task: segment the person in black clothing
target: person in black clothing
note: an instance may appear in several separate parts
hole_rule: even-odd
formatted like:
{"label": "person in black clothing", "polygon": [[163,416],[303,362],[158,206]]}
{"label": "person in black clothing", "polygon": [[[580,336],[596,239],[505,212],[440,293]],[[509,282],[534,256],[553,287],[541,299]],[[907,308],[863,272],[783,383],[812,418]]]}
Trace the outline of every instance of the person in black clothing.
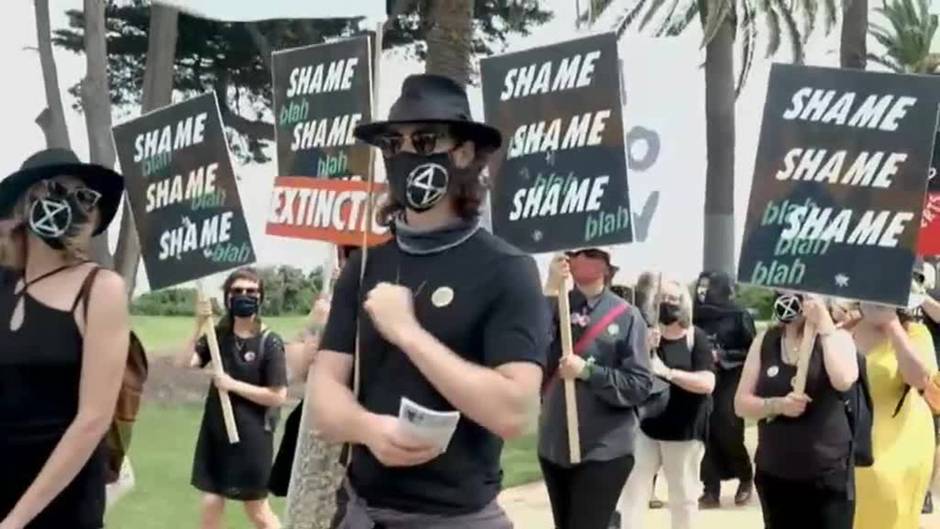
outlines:
{"label": "person in black clothing", "polygon": [[[816,528],[835,529],[851,529],[854,516],[854,465],[851,446],[852,435],[843,395],[858,380],[859,372],[855,342],[847,331],[836,328],[823,302],[819,298],[789,293],[779,293],[774,304],[778,324],[755,338],[746,360],[735,400],[735,408],[740,417],[758,421],[758,437],[756,482],[766,529]],[[794,392],[792,381],[796,374],[803,332],[807,323],[813,324],[817,333],[809,363],[805,393]]]}
{"label": "person in black clothing", "polygon": [[[504,440],[523,434],[537,404],[549,334],[549,320],[534,259],[480,228],[479,217],[485,189],[479,176],[489,156],[502,143],[499,131],[471,120],[465,90],[450,79],[433,75],[408,76],[387,121],[360,125],[354,130],[357,138],[382,149],[390,192],[377,220],[391,228],[393,240],[369,249],[363,277],[361,270],[364,254],[355,251],[337,281],[327,324],[309,385],[315,428],[330,441],[352,443],[351,465],[339,499],[335,526],[344,529],[370,528],[375,524],[388,529],[420,529],[457,526],[469,529],[503,529],[513,526],[495,500],[501,488],[500,454]],[[398,417],[403,398],[435,411],[460,413],[459,421],[446,449],[401,429]],[[358,350],[358,371],[353,361]]]}
{"label": "person in black clothing", "polygon": [[[552,307],[557,307],[557,299],[565,277],[571,274],[575,287],[568,295],[571,312],[572,340],[575,346],[574,354],[563,357],[559,332],[550,348],[546,387],[540,420],[538,454],[549,495],[556,529],[607,529],[622,488],[634,465],[634,449],[638,420],[636,408],[647,399],[652,385],[646,323],[637,309],[610,292],[608,286],[616,269],[611,265],[609,253],[597,248],[587,248],[553,259],[545,289]],[[581,452],[581,462],[573,465],[570,458],[563,379],[575,380]]]}
{"label": "person in black clothing", "polygon": [[[226,499],[244,502],[244,508],[249,519],[257,529],[275,529],[280,525],[267,500],[268,485],[272,461],[273,439],[279,408],[286,401],[287,388],[284,345],[279,336],[265,328],[258,314],[264,295],[264,284],[253,268],[242,268],[230,274],[222,286],[227,313],[216,328],[224,375],[214,377],[208,394],[195,453],[192,474],[192,485],[204,493],[202,501],[202,529],[220,528]],[[181,355],[177,363],[201,370],[211,362],[208,340],[197,330],[196,335]],[[228,442],[218,389],[227,391],[231,401],[240,441],[234,445]],[[200,318],[212,314],[207,302],[197,310]]]}
{"label": "person in black clothing", "polygon": [[750,458],[744,443],[744,421],[734,414],[734,397],[746,355],[756,334],[753,318],[747,311],[734,302],[734,288],[732,280],[727,274],[719,272],[702,272],[697,283],[694,311],[694,324],[708,335],[715,352],[716,360],[716,386],[713,393],[713,410],[710,417],[709,433],[701,471],[705,491],[699,501],[700,509],[720,508],[721,480],[738,479],[740,483],[735,496],[735,505],[743,505],[750,501],[753,488],[753,469]]}
{"label": "person in black clothing", "polygon": [[620,497],[625,519],[623,527],[631,529],[641,529],[644,525],[650,481],[662,467],[669,487],[669,509],[673,529],[690,529],[697,511],[698,477],[706,439],[711,402],[710,395],[715,386],[714,361],[710,344],[704,332],[692,326],[692,301],[687,289],[674,281],[665,281],[662,287],[657,305],[659,321],[649,337],[653,351],[652,370],[655,375],[669,382],[670,388],[668,403],[664,412],[656,417],[645,418],[641,423],[636,443],[636,465]]}
{"label": "person in black clothing", "polygon": [[121,201],[124,178],[107,168],[81,163],[73,152],[63,149],[48,149],[31,156],[18,171],[0,182],[0,260],[5,272],[0,279],[0,529],[101,529],[105,507],[106,451],[102,441],[111,423],[126,364],[130,337],[126,287],[120,276],[88,262],[92,236],[106,231]]}

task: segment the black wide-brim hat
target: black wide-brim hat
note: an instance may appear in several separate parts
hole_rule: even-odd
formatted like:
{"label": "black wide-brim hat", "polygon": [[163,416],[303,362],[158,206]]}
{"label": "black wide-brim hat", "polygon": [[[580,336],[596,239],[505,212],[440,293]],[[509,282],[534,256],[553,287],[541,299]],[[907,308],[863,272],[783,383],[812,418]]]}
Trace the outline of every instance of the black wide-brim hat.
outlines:
{"label": "black wide-brim hat", "polygon": [[357,126],[354,130],[354,136],[362,141],[377,146],[377,138],[388,131],[391,125],[420,123],[447,124],[463,139],[473,141],[477,148],[486,151],[495,151],[502,145],[502,136],[499,130],[484,123],[473,121],[466,92],[461,86],[448,77],[428,74],[420,74],[407,77],[402,86],[402,93],[390,109],[388,120],[371,122]]}
{"label": "black wide-brim hat", "polygon": [[60,176],[71,176],[79,179],[87,186],[101,194],[97,207],[99,214],[99,223],[92,234],[97,235],[105,231],[112,221],[121,202],[124,186],[124,178],[115,171],[99,165],[82,163],[71,149],[52,148],[40,151],[32,155],[24,162],[19,170],[0,181],[0,218],[9,218],[13,213],[14,208],[23,195],[36,183]]}

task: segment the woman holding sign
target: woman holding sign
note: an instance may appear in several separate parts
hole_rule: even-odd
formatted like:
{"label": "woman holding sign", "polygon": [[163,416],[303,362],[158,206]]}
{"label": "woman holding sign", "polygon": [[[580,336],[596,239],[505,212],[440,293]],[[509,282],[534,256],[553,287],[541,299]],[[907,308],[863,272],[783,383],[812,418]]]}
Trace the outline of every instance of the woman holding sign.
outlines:
{"label": "woman holding sign", "polygon": [[[569,295],[574,354],[563,356],[559,331],[550,349],[540,427],[538,454],[550,497],[556,529],[607,529],[622,488],[634,466],[634,449],[638,417],[636,408],[647,399],[652,385],[646,323],[638,310],[611,292],[608,286],[616,271],[607,252],[590,247],[553,259],[545,289],[551,300],[558,295]],[[564,386],[559,379],[575,379],[581,451],[581,463],[572,464],[568,442]],[[569,293],[560,292],[570,273],[576,287]],[[647,474],[644,486],[649,487],[652,476]]]}
{"label": "woman holding sign", "polygon": [[130,334],[125,283],[114,272],[99,270],[88,259],[92,236],[105,232],[121,202],[124,178],[107,168],[80,162],[73,152],[62,149],[48,149],[29,158],[17,172],[0,182],[0,217],[7,219],[0,243],[0,264],[6,271],[0,279],[0,529],[96,529],[104,526],[106,453],[102,440],[111,424],[127,361]]}
{"label": "woman holding sign", "polygon": [[874,421],[872,433],[874,465],[857,471],[858,502],[854,524],[857,529],[902,529],[918,527],[924,499],[930,482],[935,443],[931,410],[920,393],[937,367],[930,333],[924,325],[913,321],[909,311],[866,303],[861,303],[862,319],[852,330],[859,350],[865,354],[872,396]]}
{"label": "woman holding sign", "polygon": [[[222,285],[227,313],[216,329],[225,374],[214,377],[213,386],[230,393],[240,439],[239,443],[231,444],[227,438],[218,391],[211,388],[207,399],[193,465],[192,484],[204,493],[202,504],[202,529],[214,529],[221,527],[225,499],[242,501],[249,519],[259,529],[273,529],[280,526],[267,501],[268,483],[272,464],[273,436],[280,406],[286,401],[287,387],[284,346],[281,337],[265,328],[258,313],[264,297],[264,285],[257,272],[250,268],[242,268],[232,273]],[[208,341],[197,335],[177,361],[193,368],[204,368],[211,360]],[[199,313],[211,312],[211,308],[202,306]]]}
{"label": "woman holding sign", "polygon": [[[858,362],[855,346],[848,332],[836,328],[823,302],[817,298],[793,293],[780,293],[774,301],[775,316],[779,323],[757,336],[748,352],[735,400],[735,410],[741,418],[759,421],[755,480],[767,529],[815,528],[848,529],[852,527],[854,511],[852,433],[842,393],[851,388],[858,378]],[[805,349],[810,354],[804,392],[794,388],[798,362]]]}

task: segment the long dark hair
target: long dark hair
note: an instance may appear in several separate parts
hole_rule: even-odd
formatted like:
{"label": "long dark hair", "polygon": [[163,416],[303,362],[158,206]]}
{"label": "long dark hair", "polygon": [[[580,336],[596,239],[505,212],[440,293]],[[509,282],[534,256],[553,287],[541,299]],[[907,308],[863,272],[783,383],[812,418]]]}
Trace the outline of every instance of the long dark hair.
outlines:
{"label": "long dark hair", "polygon": [[[225,334],[232,333],[234,328],[234,317],[229,309],[229,293],[234,283],[240,280],[246,280],[257,284],[259,291],[259,307],[263,304],[265,295],[264,286],[264,282],[257,270],[252,267],[243,267],[234,271],[227,277],[222,286],[223,300],[225,306],[226,312],[217,326],[217,333],[221,335]],[[255,327],[253,332],[256,334],[260,333],[262,328],[262,320],[259,308],[259,313],[254,317]]]}
{"label": "long dark hair", "polygon": [[[464,220],[472,220],[480,216],[487,187],[481,178],[481,174],[487,163],[491,152],[475,146],[475,157],[466,168],[460,169],[454,168],[448,191],[448,197],[455,213]],[[406,209],[406,205],[398,203],[390,192],[385,201],[379,208],[376,215],[376,220],[379,225],[385,227],[390,227],[398,216]],[[473,139],[468,138],[452,128],[450,133],[458,147]]]}

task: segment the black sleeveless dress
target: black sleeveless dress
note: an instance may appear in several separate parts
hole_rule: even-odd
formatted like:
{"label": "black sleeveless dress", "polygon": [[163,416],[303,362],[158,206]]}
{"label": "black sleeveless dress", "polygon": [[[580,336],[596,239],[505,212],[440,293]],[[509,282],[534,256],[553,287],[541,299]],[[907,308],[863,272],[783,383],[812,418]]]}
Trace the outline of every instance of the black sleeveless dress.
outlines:
{"label": "black sleeveless dress", "polygon": [[[19,296],[14,294],[16,278],[0,277],[0,521],[7,515],[34,480],[77,413],[82,359],[82,338],[72,313],[51,308],[25,294],[25,316],[23,326],[15,332],[10,330],[10,321]],[[96,529],[102,527],[105,504],[105,453],[100,444],[84,467],[70,484],[28,525],[26,529]]]}

